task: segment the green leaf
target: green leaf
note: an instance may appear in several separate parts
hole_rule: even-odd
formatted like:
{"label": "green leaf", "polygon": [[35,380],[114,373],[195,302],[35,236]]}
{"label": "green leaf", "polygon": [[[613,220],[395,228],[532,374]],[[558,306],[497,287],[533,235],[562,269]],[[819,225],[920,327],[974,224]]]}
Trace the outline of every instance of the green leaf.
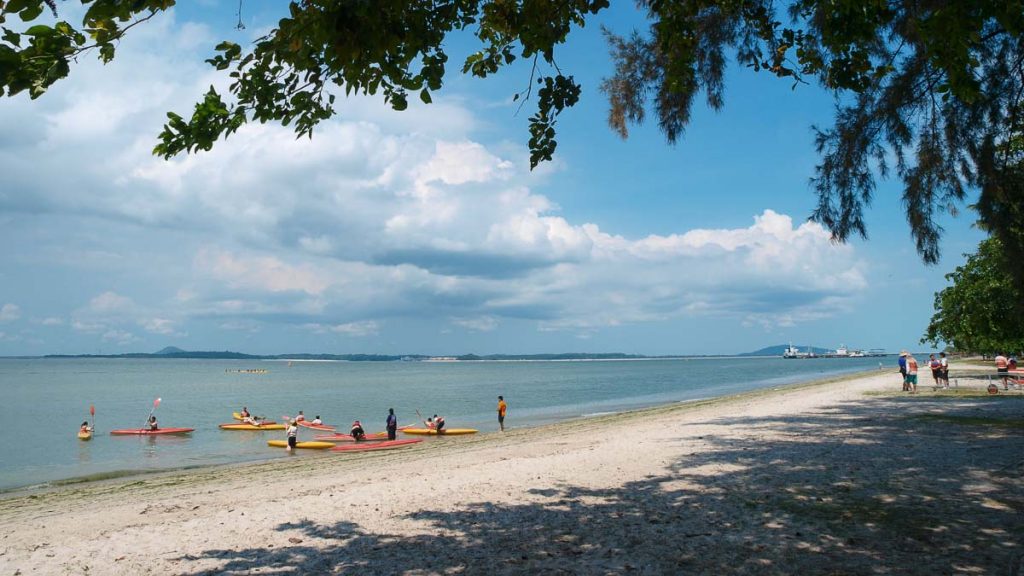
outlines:
{"label": "green leaf", "polygon": [[424,89],[419,92],[420,99],[423,103],[428,104],[432,103],[432,99],[428,90]]}

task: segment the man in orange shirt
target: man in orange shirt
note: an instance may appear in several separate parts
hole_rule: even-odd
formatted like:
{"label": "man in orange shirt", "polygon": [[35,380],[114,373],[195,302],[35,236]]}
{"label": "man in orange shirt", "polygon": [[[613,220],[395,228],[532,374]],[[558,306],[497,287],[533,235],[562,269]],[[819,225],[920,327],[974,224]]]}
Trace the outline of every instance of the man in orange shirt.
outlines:
{"label": "man in orange shirt", "polygon": [[503,396],[499,395],[497,408],[499,425],[502,432],[504,429],[504,420],[507,409],[507,405],[503,398]]}

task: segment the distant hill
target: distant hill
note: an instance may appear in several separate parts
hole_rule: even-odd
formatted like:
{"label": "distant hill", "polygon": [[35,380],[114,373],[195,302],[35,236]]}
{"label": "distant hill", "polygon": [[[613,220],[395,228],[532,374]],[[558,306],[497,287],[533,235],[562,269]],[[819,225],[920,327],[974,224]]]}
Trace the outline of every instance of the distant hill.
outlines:
{"label": "distant hill", "polygon": [[170,355],[184,353],[185,351],[179,348],[172,346],[168,346],[159,351],[154,353],[154,355]]}
{"label": "distant hill", "polygon": [[[770,346],[756,351],[737,354],[737,356],[782,356],[789,344],[780,344],[778,345]],[[832,349],[803,345],[794,346],[802,352],[812,351],[816,354],[824,354],[831,353]]]}

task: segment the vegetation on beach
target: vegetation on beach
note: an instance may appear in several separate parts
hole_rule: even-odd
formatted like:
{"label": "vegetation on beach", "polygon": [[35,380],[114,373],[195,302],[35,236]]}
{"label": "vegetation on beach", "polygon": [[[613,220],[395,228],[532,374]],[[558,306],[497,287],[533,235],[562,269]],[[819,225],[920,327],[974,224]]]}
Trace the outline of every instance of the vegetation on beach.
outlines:
{"label": "vegetation on beach", "polygon": [[1006,270],[1014,265],[1007,257],[999,239],[992,237],[982,242],[975,254],[967,254],[967,262],[945,277],[953,284],[935,294],[934,313],[921,342],[936,345],[943,341],[957,351],[990,354],[1005,352],[1019,352],[1024,350],[1024,327],[1016,311],[1024,309],[1024,289]]}

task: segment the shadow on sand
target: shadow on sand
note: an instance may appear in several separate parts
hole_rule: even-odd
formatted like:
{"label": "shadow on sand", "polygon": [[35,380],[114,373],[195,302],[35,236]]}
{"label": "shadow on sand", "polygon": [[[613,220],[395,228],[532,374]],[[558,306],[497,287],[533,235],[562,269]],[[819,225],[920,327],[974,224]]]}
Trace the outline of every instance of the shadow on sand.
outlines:
{"label": "shadow on sand", "polygon": [[[465,505],[454,511],[422,510],[402,518],[428,528],[428,534],[375,534],[347,521],[326,525],[309,522],[287,523],[276,528],[294,538],[284,547],[205,551],[199,558],[216,559],[220,566],[212,573],[309,574],[317,573],[378,574],[952,574],[964,573],[1024,576],[1024,430],[998,425],[1024,416],[1024,402],[994,402],[986,399],[871,398],[797,418],[738,418],[713,421],[747,431],[743,436],[693,437],[685,420],[677,424],[683,455],[658,476],[604,490],[557,484],[515,498],[529,503],[505,504],[498,501]],[[959,425],[918,416],[926,414],[984,416],[989,424]],[[783,432],[787,440],[771,443],[757,440],[759,427]],[[696,441],[700,450],[686,452]]]}

